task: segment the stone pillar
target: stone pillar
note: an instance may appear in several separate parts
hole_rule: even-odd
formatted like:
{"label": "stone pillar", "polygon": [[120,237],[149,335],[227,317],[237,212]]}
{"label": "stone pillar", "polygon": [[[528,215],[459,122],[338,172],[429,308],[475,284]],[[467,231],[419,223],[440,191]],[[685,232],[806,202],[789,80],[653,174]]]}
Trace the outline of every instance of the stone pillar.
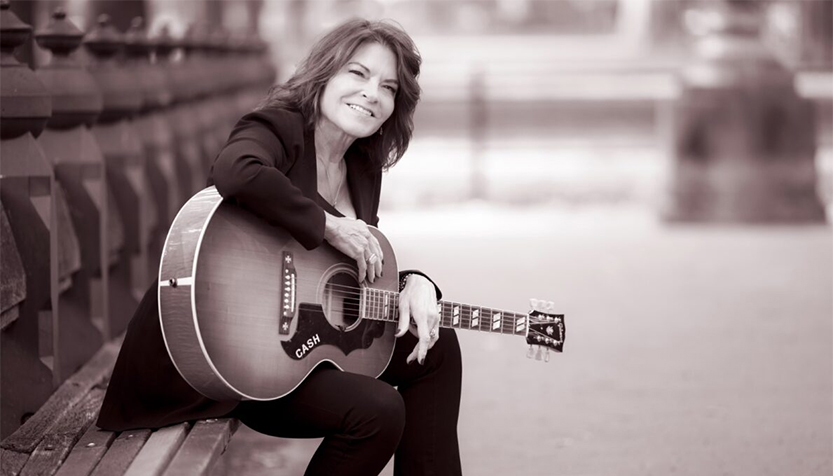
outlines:
{"label": "stone pillar", "polygon": [[116,56],[124,47],[124,36],[110,25],[106,15],[102,15],[96,28],[88,33],[84,44],[94,58],[89,68],[103,97],[103,111],[91,130],[105,158],[107,180],[113,199],[113,209],[117,210],[124,228],[124,245],[111,265],[110,284],[109,337],[115,337],[124,331],[141,297],[154,278],[147,273],[150,241],[156,225],[155,209],[147,179],[146,162],[143,145],[133,124],[132,117],[142,109],[143,95],[137,80]]}
{"label": "stone pillar", "polygon": [[669,202],[664,214],[665,220],[675,222],[790,223],[825,222],[825,212],[816,192],[814,116],[812,103],[797,96],[793,83],[793,75],[760,43],[761,6],[756,2],[724,0],[720,2],[706,2],[701,6],[711,20],[706,34],[696,40],[694,61],[684,69],[682,76],[682,95],[674,109],[674,161]]}
{"label": "stone pillar", "polygon": [[219,91],[224,73],[220,71],[216,58],[212,53],[214,47],[211,33],[206,25],[195,25],[188,29],[187,39],[190,46],[187,59],[198,76],[192,86],[196,92],[191,104],[193,112],[192,119],[197,125],[197,136],[200,149],[201,167],[203,180],[197,191],[205,187],[208,174],[213,161],[222,145],[218,140],[215,126],[218,116],[222,115]]}
{"label": "stone pillar", "polygon": [[207,180],[207,174],[202,157],[198,122],[196,119],[198,111],[196,100],[200,92],[204,72],[201,68],[199,62],[192,54],[195,46],[192,40],[187,36],[179,40],[171,40],[172,46],[181,52],[178,59],[167,62],[172,81],[174,104],[171,111],[177,165],[178,177],[180,181],[180,189],[183,195],[180,201],[184,204],[192,195],[205,187]]}
{"label": "stone pillar", "polygon": [[107,293],[93,292],[93,287],[107,289],[108,271],[106,264],[109,253],[106,216],[107,199],[104,158],[88,128],[102,110],[102,97],[91,75],[71,54],[80,46],[84,35],[77,27],[67,20],[65,11],[60,9],[55,12],[51,23],[36,34],[38,44],[52,53],[52,62],[37,71],[37,75],[52,95],[52,116],[38,140],[46,156],[53,166],[57,182],[56,193],[66,198],[67,207],[65,213],[60,213],[58,223],[60,267],[60,325],[57,329],[56,372],[60,382],[70,376],[92,356],[102,344],[106,321]]}
{"label": "stone pillar", "polygon": [[3,273],[0,282],[2,290],[0,344],[0,436],[5,437],[18,428],[24,418],[34,413],[53,392],[53,375],[48,364],[40,359],[43,352],[49,355],[54,347],[52,327],[53,311],[57,312],[58,296],[58,246],[54,172],[35,138],[42,132],[51,113],[51,97],[34,72],[15,58],[14,50],[26,42],[32,27],[24,23],[11,12],[9,0],[1,0],[0,5],[0,150],[0,189]]}
{"label": "stone pillar", "polygon": [[169,226],[179,209],[179,192],[175,166],[173,136],[166,111],[171,103],[172,97],[167,78],[161,64],[151,64],[151,57],[157,48],[157,42],[149,38],[142,18],[136,17],[125,38],[128,67],[138,80],[143,96],[142,108],[134,120],[135,129],[142,143],[147,160],[146,165],[147,178],[153,198],[157,219],[157,227],[150,241],[149,250],[148,272],[149,276],[157,276],[159,271],[159,261]]}

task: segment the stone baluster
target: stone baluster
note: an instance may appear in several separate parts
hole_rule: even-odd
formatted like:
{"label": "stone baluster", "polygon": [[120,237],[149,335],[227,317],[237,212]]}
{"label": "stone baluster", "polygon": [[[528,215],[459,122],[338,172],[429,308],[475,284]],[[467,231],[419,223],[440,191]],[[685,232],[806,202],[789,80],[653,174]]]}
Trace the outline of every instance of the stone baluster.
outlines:
{"label": "stone baluster", "polygon": [[46,156],[53,166],[57,182],[56,193],[59,215],[58,229],[59,241],[60,324],[57,328],[57,348],[55,352],[55,370],[61,382],[71,375],[93,355],[102,344],[106,323],[107,293],[92,290],[108,288],[109,269],[101,264],[107,262],[109,251],[106,215],[107,200],[104,158],[89,128],[102,110],[103,98],[92,77],[72,54],[81,44],[84,34],[66,18],[66,13],[58,8],[47,27],[36,33],[37,44],[53,53],[51,62],[37,71],[37,76],[52,95],[52,116],[38,140]]}
{"label": "stone baluster", "polygon": [[51,96],[34,72],[15,58],[14,51],[26,42],[33,29],[11,12],[9,0],[1,0],[0,5],[0,84],[0,186],[2,253],[3,274],[0,278],[0,297],[4,298],[0,306],[0,405],[0,437],[5,437],[18,428],[25,418],[35,412],[52,393],[54,381],[51,369],[51,357],[54,347],[53,318],[57,318],[58,294],[58,257],[57,208],[55,202],[55,181],[52,167],[35,138],[43,131],[51,114]]}

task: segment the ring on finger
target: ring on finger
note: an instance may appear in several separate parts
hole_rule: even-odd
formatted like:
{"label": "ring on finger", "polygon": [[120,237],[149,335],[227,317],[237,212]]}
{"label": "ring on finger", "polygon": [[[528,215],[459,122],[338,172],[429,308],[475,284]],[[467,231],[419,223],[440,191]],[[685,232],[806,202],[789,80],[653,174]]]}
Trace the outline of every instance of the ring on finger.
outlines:
{"label": "ring on finger", "polygon": [[437,336],[437,328],[433,328],[430,332],[429,335],[432,339],[433,338]]}
{"label": "ring on finger", "polygon": [[373,253],[367,258],[367,262],[373,264],[377,259],[377,255],[374,253]]}

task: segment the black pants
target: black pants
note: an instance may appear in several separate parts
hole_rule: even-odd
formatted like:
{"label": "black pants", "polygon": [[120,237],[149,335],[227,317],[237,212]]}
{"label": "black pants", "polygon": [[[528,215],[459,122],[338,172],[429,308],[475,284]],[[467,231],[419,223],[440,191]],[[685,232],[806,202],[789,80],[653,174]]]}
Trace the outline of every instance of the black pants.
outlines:
{"label": "black pants", "polygon": [[459,342],[453,330],[441,329],[439,340],[428,353],[424,365],[404,362],[418,341],[410,332],[398,339],[390,365],[378,379],[340,371],[331,367],[319,367],[292,393],[278,400],[266,402],[242,402],[232,414],[254,430],[268,435],[291,438],[324,438],[309,464],[305,474],[330,476],[377,475],[395,453],[394,470],[396,476],[427,475],[461,475],[461,468],[457,433],[462,371]]}

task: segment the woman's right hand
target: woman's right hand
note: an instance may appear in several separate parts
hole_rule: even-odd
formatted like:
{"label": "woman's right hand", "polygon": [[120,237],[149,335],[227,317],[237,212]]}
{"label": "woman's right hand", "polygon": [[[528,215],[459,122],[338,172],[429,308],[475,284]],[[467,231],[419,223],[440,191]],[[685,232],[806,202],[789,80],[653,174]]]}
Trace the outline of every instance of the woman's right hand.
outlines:
{"label": "woman's right hand", "polygon": [[361,220],[345,217],[337,217],[325,212],[326,217],[325,230],[325,240],[335,248],[357,262],[359,282],[365,280],[370,283],[374,282],[377,277],[381,276],[383,255],[381,247],[376,237],[372,235],[367,224]]}

